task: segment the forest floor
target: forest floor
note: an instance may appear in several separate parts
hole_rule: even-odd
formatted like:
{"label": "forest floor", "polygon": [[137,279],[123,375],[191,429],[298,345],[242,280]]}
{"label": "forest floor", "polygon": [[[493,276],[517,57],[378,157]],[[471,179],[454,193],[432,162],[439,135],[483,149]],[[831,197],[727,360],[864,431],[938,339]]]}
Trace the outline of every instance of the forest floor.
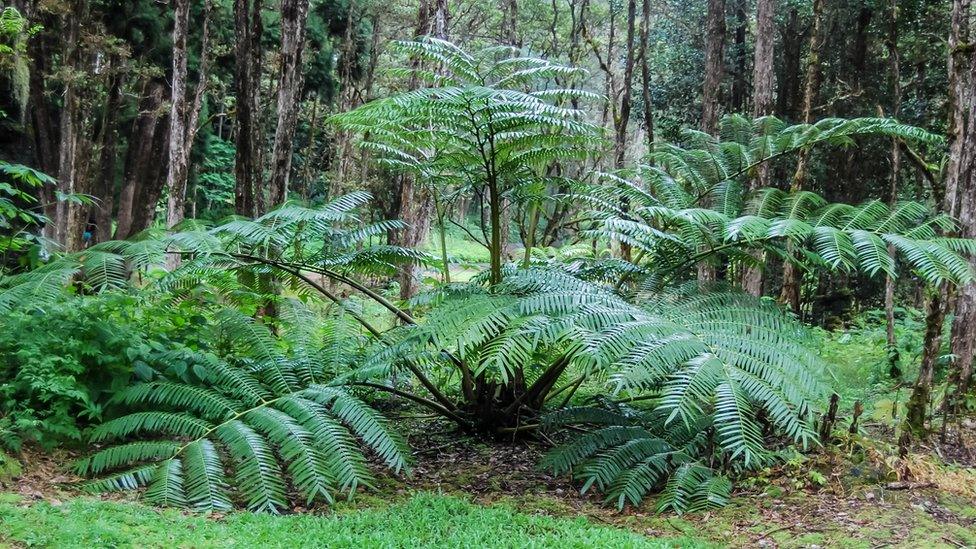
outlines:
{"label": "forest floor", "polygon": [[[300,531],[318,531],[350,546],[635,547],[802,547],[976,547],[976,463],[970,462],[976,429],[965,429],[948,437],[961,437],[960,444],[921,448],[907,460],[913,479],[898,480],[880,446],[852,451],[851,441],[739,481],[730,506],[712,512],[680,516],[654,513],[653,501],[619,511],[596,494],[581,495],[569,478],[553,476],[535,467],[546,446],[526,440],[489,442],[459,437],[445,424],[419,419],[404,419],[411,427],[409,438],[415,460],[410,478],[379,477],[375,490],[359,492],[352,501],[339,501],[332,507],[294,508],[295,514],[319,522],[301,522]],[[51,538],[37,533],[70,515],[77,531],[105,537],[115,521],[127,525],[120,538],[86,539],[124,546],[222,546],[221,540],[233,538],[242,545],[275,539],[274,544],[299,543],[303,538],[277,537],[275,527],[297,528],[294,523],[250,519],[243,512],[206,518],[171,511],[159,515],[142,541],[138,517],[147,512],[128,495],[96,499],[81,495],[69,487],[77,479],[66,469],[73,456],[66,453],[26,455],[24,473],[0,493],[0,521],[12,525],[0,531],[0,546],[51,545]],[[959,455],[964,463],[952,466],[938,465],[933,453]],[[196,535],[175,538],[164,532],[185,527]],[[376,528],[361,528],[369,516],[380,513]],[[503,518],[515,520],[519,527],[501,526]]]}

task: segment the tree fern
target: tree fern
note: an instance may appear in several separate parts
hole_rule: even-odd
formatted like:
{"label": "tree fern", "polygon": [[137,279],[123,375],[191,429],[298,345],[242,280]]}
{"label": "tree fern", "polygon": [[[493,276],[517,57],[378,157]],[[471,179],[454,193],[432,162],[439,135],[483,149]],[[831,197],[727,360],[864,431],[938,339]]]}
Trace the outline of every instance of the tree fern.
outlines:
{"label": "tree fern", "polygon": [[0,278],[0,312],[24,305],[38,305],[58,300],[69,283],[86,292],[109,291],[129,286],[131,273],[161,268],[167,254],[178,253],[185,259],[178,269],[155,280],[156,289],[179,298],[203,288],[209,288],[232,300],[240,290],[268,294],[271,290],[258,285],[284,284],[300,295],[321,294],[321,287],[303,273],[313,272],[340,279],[364,275],[393,275],[402,264],[430,262],[430,256],[422,252],[372,242],[378,237],[402,225],[394,221],[364,223],[356,212],[372,198],[368,193],[358,191],[337,198],[319,207],[311,208],[295,203],[288,203],[253,220],[233,217],[211,227],[189,219],[172,232],[149,230],[125,241],[103,242],[77,253],[56,255],[46,265],[29,272]]}
{"label": "tree fern", "polygon": [[368,448],[393,472],[403,472],[407,466],[407,452],[403,441],[380,415],[344,387],[323,385],[336,374],[317,363],[306,362],[309,354],[329,351],[327,338],[295,337],[305,345],[301,350],[271,337],[266,328],[233,310],[217,314],[211,328],[217,338],[230,337],[232,363],[212,355],[194,354],[200,381],[194,383],[163,378],[129,387],[118,394],[115,401],[133,411],[94,428],[90,439],[95,444],[115,443],[79,461],[76,468],[80,474],[96,477],[85,485],[94,491],[125,490],[145,486],[147,501],[208,511],[229,509],[239,502],[251,510],[277,512],[289,508],[288,480],[303,501],[332,501],[336,493],[352,493],[362,486],[370,486],[373,478],[363,447]]}

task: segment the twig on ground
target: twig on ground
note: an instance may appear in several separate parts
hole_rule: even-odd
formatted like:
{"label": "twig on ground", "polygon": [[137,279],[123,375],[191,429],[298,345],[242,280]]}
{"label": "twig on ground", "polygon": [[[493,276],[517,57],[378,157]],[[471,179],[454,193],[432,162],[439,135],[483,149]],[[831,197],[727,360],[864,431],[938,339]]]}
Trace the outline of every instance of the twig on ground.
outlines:
{"label": "twig on ground", "polygon": [[774,534],[785,530],[789,530],[794,528],[800,525],[800,522],[795,524],[775,528],[766,532],[759,537],[757,541],[764,539]]}

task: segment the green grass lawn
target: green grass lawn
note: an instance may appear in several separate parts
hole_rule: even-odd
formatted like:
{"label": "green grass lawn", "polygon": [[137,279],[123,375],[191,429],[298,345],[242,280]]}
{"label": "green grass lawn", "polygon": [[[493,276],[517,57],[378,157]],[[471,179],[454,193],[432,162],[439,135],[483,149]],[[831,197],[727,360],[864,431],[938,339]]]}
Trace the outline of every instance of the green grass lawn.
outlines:
{"label": "green grass lawn", "polygon": [[344,511],[323,516],[307,515],[276,516],[239,512],[216,518],[157,509],[133,503],[113,502],[87,498],[72,498],[59,505],[43,502],[28,504],[12,494],[0,495],[0,545],[54,547],[353,547],[359,548],[472,547],[528,548],[533,547],[578,547],[625,548],[704,547],[709,545],[689,538],[650,539],[627,531],[592,524],[583,518],[565,519],[519,513],[506,506],[481,507],[455,497],[420,492],[404,502],[374,508]]}

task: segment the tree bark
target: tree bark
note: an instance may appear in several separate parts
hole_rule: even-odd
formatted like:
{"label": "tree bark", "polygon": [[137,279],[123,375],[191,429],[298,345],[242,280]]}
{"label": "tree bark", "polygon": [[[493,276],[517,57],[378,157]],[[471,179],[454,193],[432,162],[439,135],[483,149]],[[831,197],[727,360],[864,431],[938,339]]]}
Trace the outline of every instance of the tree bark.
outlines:
{"label": "tree bark", "polygon": [[747,92],[746,71],[746,33],[747,27],[746,0],[734,0],[735,25],[734,42],[734,53],[735,57],[734,64],[735,72],[732,82],[730,108],[740,113],[745,110]]}
{"label": "tree bark", "polygon": [[[948,64],[949,82],[949,156],[942,189],[932,188],[944,212],[960,220],[960,236],[972,238],[976,233],[976,88],[976,47],[971,43],[973,14],[971,0],[954,0],[951,21]],[[925,413],[932,393],[932,374],[935,362],[941,351],[942,326],[949,306],[953,303],[947,288],[938,288],[929,305],[921,368],[909,402],[901,447],[906,448],[911,436],[924,435]],[[960,289],[955,304],[955,318],[951,334],[950,347],[956,358],[951,375],[956,384],[956,394],[950,397],[953,404],[968,390],[972,369],[976,323],[976,291],[971,284]]]}
{"label": "tree bark", "polygon": [[[347,112],[356,107],[356,87],[354,82],[353,71],[357,54],[354,15],[357,10],[357,4],[354,0],[349,3],[345,24],[345,31],[339,61],[339,72],[340,92],[338,108],[340,112]],[[335,174],[329,189],[329,196],[337,196],[343,193],[346,187],[349,173],[351,173],[354,156],[353,143],[353,132],[339,129],[333,137],[335,154],[333,165],[335,169]],[[377,38],[377,33],[374,27],[373,40],[375,46]],[[376,55],[371,52],[371,63]]]}
{"label": "tree bark", "polygon": [[518,38],[517,32],[518,14],[518,0],[505,0],[505,4],[503,8],[504,19],[503,28],[503,42],[517,48],[521,48],[521,44]]}
{"label": "tree bark", "polygon": [[[825,9],[825,0],[814,0],[813,9],[813,19],[806,70],[805,83],[802,112],[802,121],[807,124],[812,123],[812,114],[820,86],[822,72],[820,59],[825,41],[824,23]],[[801,305],[800,300],[799,270],[792,260],[784,261],[783,280],[780,301],[787,304],[795,314],[799,314]],[[790,191],[794,193],[802,190],[807,174],[809,159],[809,150],[801,149],[798,155],[798,162],[791,184]]]}
{"label": "tree bark", "polygon": [[[892,116],[899,118],[901,102],[900,63],[898,45],[898,9],[896,0],[892,0],[889,11],[889,32],[886,42],[889,55],[889,66],[893,99]],[[888,349],[889,371],[890,376],[894,378],[901,378],[897,341],[895,333],[895,317],[894,313],[895,295],[895,279],[889,275],[885,277],[885,287],[884,302],[886,321],[886,342]],[[891,208],[895,207],[898,197],[898,185],[901,161],[901,152],[898,138],[893,138],[891,146],[891,170],[888,201]],[[896,255],[894,245],[888,244],[888,254],[894,262]]]}
{"label": "tree bark", "polygon": [[924,346],[918,376],[914,385],[912,394],[906,406],[905,432],[917,437],[925,432],[926,411],[930,402],[935,365],[941,349],[942,335],[942,329],[946,314],[945,302],[946,298],[944,289],[935,289],[926,304],[926,328],[924,336]]}
{"label": "tree bark", "polygon": [[[805,75],[805,83],[802,110],[802,123],[812,123],[812,115],[821,83],[822,69],[820,60],[826,36],[824,27],[825,11],[825,0],[814,0],[813,7],[813,19]],[[809,156],[807,149],[800,149],[797,167],[791,182],[791,191],[795,192],[802,189],[806,178]]]}
{"label": "tree bark", "polygon": [[805,33],[800,30],[798,9],[791,7],[782,35],[783,60],[779,91],[777,101],[777,110],[786,120],[795,121],[798,114],[798,106],[800,94],[800,81],[802,44]]}
{"label": "tree bark", "polygon": [[724,74],[724,54],[726,29],[725,20],[725,0],[708,0],[705,36],[705,68],[703,82],[701,130],[706,133],[714,135],[717,131],[721,108],[720,99],[721,87]]}
{"label": "tree bark", "polygon": [[[400,207],[399,218],[408,226],[394,235],[396,244],[401,246],[415,248],[422,245],[430,230],[433,211],[433,202],[428,191],[411,176],[403,175],[398,178],[400,183]],[[419,36],[430,35],[443,40],[448,40],[449,11],[446,0],[423,0],[419,9],[416,33]],[[399,277],[401,299],[405,300],[415,296],[418,287],[416,273],[417,267],[411,264],[405,264],[401,270]],[[414,89],[419,83],[413,78],[409,86]],[[500,206],[496,213],[500,214]]]}
{"label": "tree bark", "polygon": [[[188,53],[187,40],[189,32],[190,6],[189,0],[175,0],[175,7],[173,37],[173,68],[167,179],[166,184],[168,194],[166,225],[168,229],[182,222],[185,216],[185,202],[191,150],[196,133],[207,84],[208,49],[209,33],[208,27],[210,6],[209,1],[205,3],[202,27],[202,38],[198,79],[192,102],[188,101],[186,94]],[[169,267],[176,267],[179,263],[179,255],[173,254],[166,259]]]}
{"label": "tree bark", "polygon": [[235,33],[235,83],[236,105],[235,128],[235,210],[239,215],[256,216],[264,210],[263,188],[261,184],[262,174],[262,130],[260,111],[260,88],[262,65],[261,37],[263,32],[261,16],[262,0],[234,0]]}
{"label": "tree bark", "polygon": [[[950,76],[949,160],[946,171],[947,198],[953,206],[949,213],[958,219],[960,228],[959,236],[965,238],[976,238],[976,46],[973,42],[974,28],[974,18],[972,0],[954,0],[951,24],[949,72]],[[973,373],[974,354],[976,350],[976,285],[970,284],[959,289],[955,310],[951,339],[951,348],[954,359],[953,380],[956,386],[956,394],[952,401],[957,402],[968,393]]]}
{"label": "tree bark", "polygon": [[281,69],[278,87],[278,115],[273,152],[270,205],[275,206],[282,203],[286,199],[291,169],[292,147],[297,121],[303,85],[302,55],[304,46],[309,5],[309,0],[281,0]]}
{"label": "tree bark", "polygon": [[[123,100],[122,85],[123,74],[118,72],[111,77],[100,134],[100,149],[99,174],[94,194],[97,200],[92,213],[96,230],[92,236],[94,243],[103,242],[111,239],[112,229],[112,216],[114,205],[114,188],[118,150],[118,119]],[[109,70],[114,72],[122,70],[117,66],[120,62],[114,55],[109,61]]]}
{"label": "tree bark", "polygon": [[[79,61],[80,49],[80,26],[87,8],[87,2],[83,0],[73,0],[69,9],[63,16],[62,26],[64,30],[62,56],[62,61],[66,74],[62,96],[63,100],[59,123],[60,139],[58,154],[58,189],[61,193],[70,194],[78,192],[78,157],[77,150],[80,137],[78,130],[79,120],[79,101],[77,87],[73,73]],[[57,201],[54,218],[54,238],[68,253],[81,249],[84,223],[81,219],[81,206],[70,201]]]}
{"label": "tree bark", "polygon": [[653,99],[650,92],[650,71],[647,50],[649,37],[650,17],[650,4],[651,0],[642,0],[642,13],[640,29],[640,55],[641,63],[642,91],[643,112],[645,135],[647,146],[647,154],[653,153],[654,145],[654,132]]}
{"label": "tree bark", "polygon": [[[621,170],[625,165],[627,142],[627,135],[632,106],[632,92],[635,57],[636,0],[629,0],[627,6],[626,52],[623,79],[620,85],[621,91],[621,100],[614,119],[615,129],[615,148],[614,169]],[[631,246],[624,242],[620,242],[620,255],[625,261],[629,261],[631,257]],[[626,212],[629,208],[629,203],[625,197],[621,202],[621,209]]]}
{"label": "tree bark", "polygon": [[[757,0],[757,26],[753,78],[753,117],[760,117],[772,114],[774,102],[774,13],[775,8],[774,0]],[[763,284],[763,271],[757,267],[747,266],[742,274],[741,286],[744,291],[755,296],[762,296]],[[768,163],[764,163],[757,169],[757,176],[749,181],[749,191],[769,186],[769,170]]]}
{"label": "tree bark", "polygon": [[145,85],[139,105],[139,113],[135,119],[129,136],[123,178],[123,184],[119,199],[116,229],[114,239],[126,239],[146,228],[145,216],[141,213],[149,196],[145,191],[159,178],[155,174],[161,170],[161,165],[153,162],[154,153],[158,154],[157,146],[164,150],[166,141],[160,144],[160,136],[166,134],[167,116],[163,111],[165,100],[165,86],[162,81],[154,79],[148,81]]}
{"label": "tree bark", "polygon": [[634,46],[636,11],[636,0],[628,0],[627,14],[626,53],[623,78],[621,85],[621,99],[615,122],[615,169],[620,169],[624,167],[625,163],[627,140],[627,133],[632,105],[632,95],[633,73],[635,61],[635,50]]}
{"label": "tree bark", "polygon": [[[720,100],[721,88],[724,75],[724,57],[726,26],[725,21],[725,0],[708,0],[706,21],[705,40],[705,71],[703,81],[701,131],[713,135],[717,134],[721,108]],[[699,284],[707,284],[713,282],[716,277],[716,271],[714,265],[706,261],[700,261],[697,266],[697,276]],[[709,206],[709,200],[707,196],[703,200],[705,208]]]}
{"label": "tree bark", "polygon": [[774,103],[774,22],[775,0],[757,0],[757,25],[755,49],[753,79],[753,116],[758,117],[772,114]]}

